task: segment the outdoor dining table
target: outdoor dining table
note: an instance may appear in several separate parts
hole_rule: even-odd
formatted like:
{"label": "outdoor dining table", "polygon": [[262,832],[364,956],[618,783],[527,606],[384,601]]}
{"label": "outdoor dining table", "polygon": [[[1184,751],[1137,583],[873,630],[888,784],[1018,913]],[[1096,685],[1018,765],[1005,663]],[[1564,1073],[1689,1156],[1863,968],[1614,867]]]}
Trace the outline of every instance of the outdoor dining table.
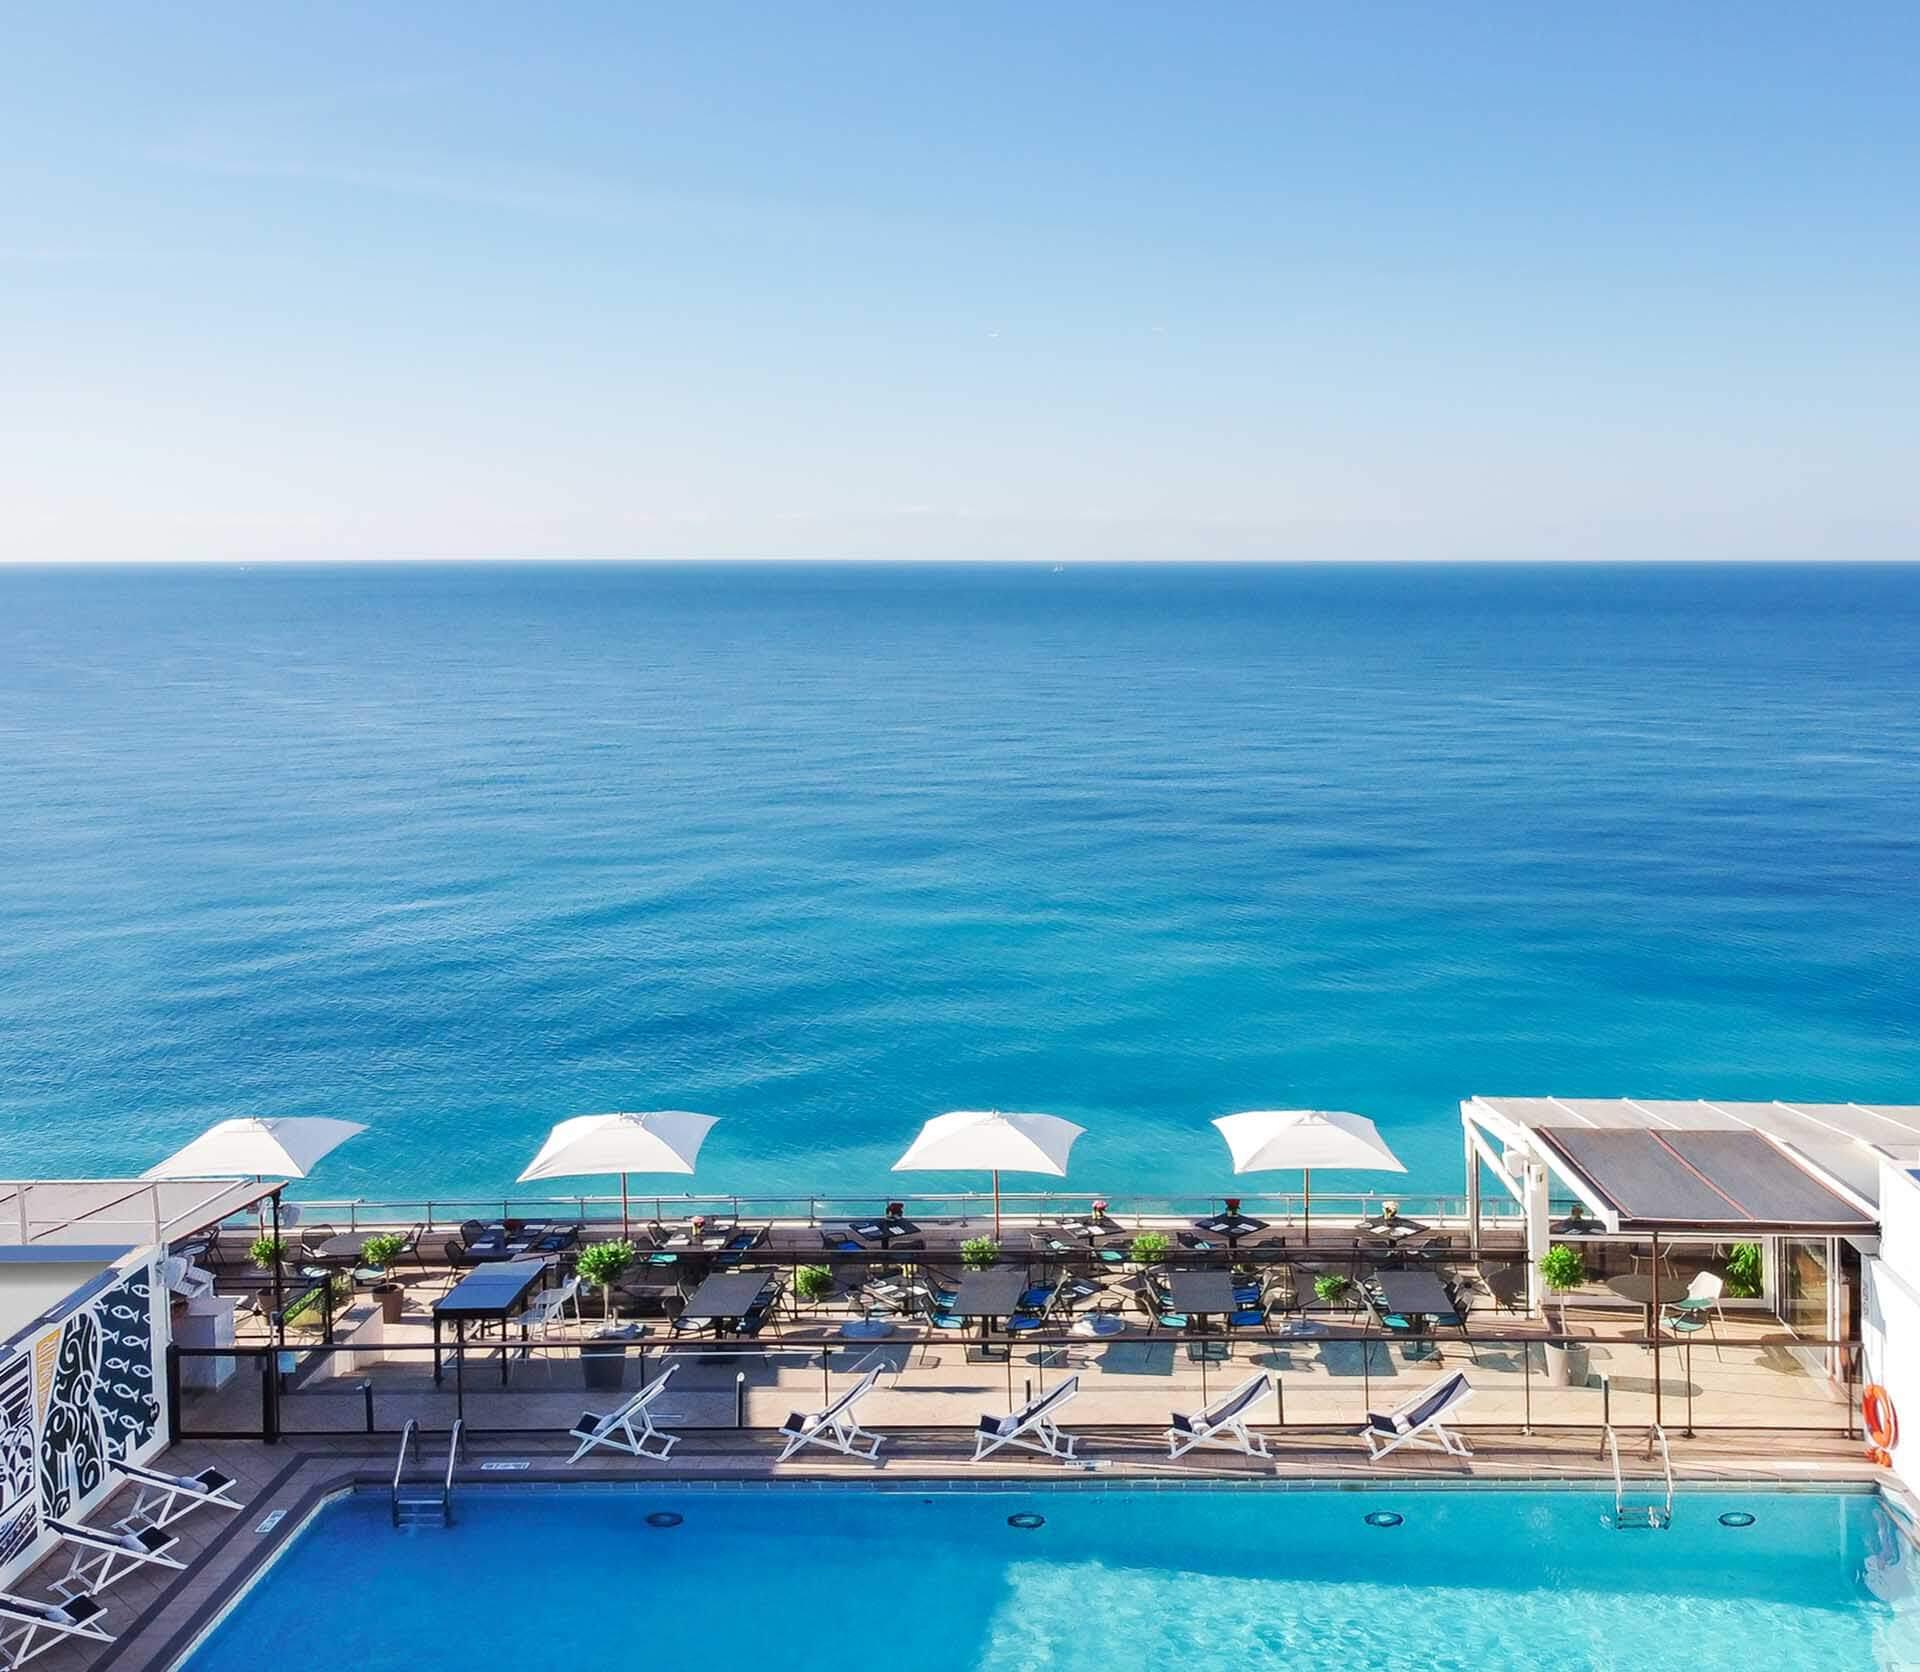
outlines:
{"label": "outdoor dining table", "polygon": [[1027,1276],[1023,1268],[996,1266],[963,1274],[954,1296],[945,1309],[954,1316],[980,1320],[981,1345],[979,1349],[982,1357],[994,1356],[986,1343],[994,1320],[1009,1317],[1017,1310],[1020,1297],[1027,1287]]}
{"label": "outdoor dining table", "polygon": [[[1209,1320],[1215,1317],[1230,1318],[1235,1309],[1232,1276],[1222,1269],[1197,1270],[1175,1269],[1164,1274],[1167,1295],[1173,1310],[1192,1318],[1195,1333],[1205,1333],[1211,1328]],[[1194,1342],[1189,1345],[1189,1357],[1212,1356],[1202,1353],[1202,1343]]]}
{"label": "outdoor dining table", "polygon": [[1660,1306],[1673,1303],[1685,1297],[1688,1290],[1688,1282],[1676,1276],[1648,1272],[1622,1275],[1607,1280],[1606,1287],[1623,1299],[1642,1305],[1645,1309],[1645,1326],[1647,1335],[1652,1338],[1657,1332],[1657,1311]]}
{"label": "outdoor dining table", "polygon": [[[1430,1328],[1432,1318],[1455,1314],[1455,1304],[1440,1279],[1431,1270],[1413,1269],[1387,1269],[1375,1272],[1370,1280],[1386,1312],[1406,1318],[1412,1335],[1424,1336]],[[1409,1349],[1409,1357],[1425,1356]]]}
{"label": "outdoor dining table", "polygon": [[854,1236],[867,1241],[878,1241],[883,1249],[889,1248],[894,1237],[918,1235],[920,1228],[916,1223],[901,1216],[887,1215],[870,1219],[854,1221],[848,1227]]}
{"label": "outdoor dining table", "polygon": [[736,1328],[770,1286],[771,1276],[765,1272],[744,1272],[728,1271],[706,1278],[688,1299],[680,1315],[681,1321],[712,1322],[718,1333],[725,1328]]}
{"label": "outdoor dining table", "polygon": [[697,1251],[724,1251],[739,1228],[736,1223],[722,1224],[709,1224],[696,1236],[690,1224],[677,1226],[670,1230],[663,1246],[670,1249]]}
{"label": "outdoor dining table", "polygon": [[[485,1265],[467,1274],[432,1305],[434,1383],[443,1381],[441,1350],[443,1321],[452,1321],[456,1330],[456,1349],[464,1345],[468,1324],[501,1323],[503,1336],[508,1322],[521,1309],[530,1293],[545,1282],[549,1262],[544,1259],[528,1259]],[[508,1354],[502,1350],[500,1373],[503,1386],[508,1378]]]}
{"label": "outdoor dining table", "polygon": [[319,1265],[359,1265],[367,1243],[375,1237],[391,1234],[379,1231],[339,1233],[329,1237],[307,1251],[307,1257]]}
{"label": "outdoor dining table", "polygon": [[1205,1234],[1226,1237],[1230,1249],[1235,1249],[1242,1237],[1269,1229],[1268,1222],[1236,1212],[1223,1213],[1194,1221],[1194,1228]]}

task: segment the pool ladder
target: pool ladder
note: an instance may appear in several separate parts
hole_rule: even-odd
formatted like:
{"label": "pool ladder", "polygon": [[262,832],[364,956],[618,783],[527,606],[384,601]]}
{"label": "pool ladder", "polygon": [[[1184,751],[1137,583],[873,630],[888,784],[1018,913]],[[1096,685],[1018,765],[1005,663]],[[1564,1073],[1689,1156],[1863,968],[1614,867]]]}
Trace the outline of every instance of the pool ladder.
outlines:
{"label": "pool ladder", "polygon": [[1664,1473],[1665,1487],[1664,1501],[1643,1500],[1630,1503],[1626,1501],[1617,1438],[1614,1428],[1609,1423],[1604,1432],[1611,1463],[1615,1488],[1614,1512],[1609,1523],[1615,1530],[1664,1530],[1671,1526],[1674,1482],[1670,1451],[1664,1429],[1658,1424],[1651,1425],[1648,1432],[1649,1458],[1657,1441]]}
{"label": "pool ladder", "polygon": [[444,1474],[437,1479],[425,1474],[408,1475],[408,1458],[418,1459],[421,1451],[417,1419],[409,1419],[404,1428],[392,1481],[390,1500],[391,1521],[395,1528],[430,1525],[451,1526],[454,1521],[454,1473],[464,1447],[464,1420],[457,1420],[452,1430]]}

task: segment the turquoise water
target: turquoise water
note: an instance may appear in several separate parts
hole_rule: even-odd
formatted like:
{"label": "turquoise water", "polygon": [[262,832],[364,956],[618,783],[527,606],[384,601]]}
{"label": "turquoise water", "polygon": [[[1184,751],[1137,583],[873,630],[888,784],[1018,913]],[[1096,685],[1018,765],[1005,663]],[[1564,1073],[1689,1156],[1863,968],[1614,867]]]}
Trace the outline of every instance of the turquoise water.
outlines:
{"label": "turquoise water", "polygon": [[[577,1672],[718,1664],[808,1672],[910,1666],[928,1672],[1114,1672],[1114,1668],[1521,1669],[1871,1668],[1913,1664],[1920,1646],[1910,1594],[1914,1555],[1871,1495],[1681,1495],[1670,1531],[1614,1532],[1599,1525],[1612,1496],[1569,1492],[1097,1491],[915,1494],[854,1489],[735,1492],[465,1493],[455,1528],[393,1531],[379,1493],[327,1508],[190,1662],[193,1672],[256,1672],[262,1646],[322,1631],[329,1663],[372,1668],[553,1664]],[[1753,1514],[1753,1526],[1729,1530],[1716,1517],[1733,1509]],[[1362,1517],[1385,1511],[1405,1517],[1392,1529],[1369,1527]],[[1042,1514],[1038,1530],[1010,1528],[1015,1513]],[[663,1511],[684,1517],[677,1528],[648,1526]]]}
{"label": "turquoise water", "polygon": [[686,1106],[721,1114],[698,1184],[737,1191],[872,1188],[925,1115],[961,1104],[1052,1109],[1088,1125],[1071,1180],[1089,1191],[1222,1188],[1225,1154],[1204,1120],[1234,1107],[1307,1103],[1373,1114],[1425,1186],[1459,1186],[1458,1100],[1475,1092],[1920,1099],[1920,568],[376,568],[0,573],[0,1171],[138,1170],[217,1117],[253,1110],[352,1114],[374,1124],[311,1181],[317,1195],[499,1190],[561,1116],[608,1107]]}

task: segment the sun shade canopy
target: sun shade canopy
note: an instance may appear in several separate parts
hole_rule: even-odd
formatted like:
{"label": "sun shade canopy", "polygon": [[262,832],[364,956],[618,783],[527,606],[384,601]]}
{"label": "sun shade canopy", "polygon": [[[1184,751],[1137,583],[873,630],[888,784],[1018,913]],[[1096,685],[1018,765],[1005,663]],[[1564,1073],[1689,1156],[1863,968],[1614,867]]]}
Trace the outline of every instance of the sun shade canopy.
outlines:
{"label": "sun shade canopy", "polygon": [[1871,1233],[1874,1224],[1858,1208],[1825,1186],[1768,1139],[1754,1132],[1611,1130],[1554,1127],[1537,1132],[1617,1214],[1622,1229],[1723,1228],[1733,1232],[1800,1231],[1830,1234]]}

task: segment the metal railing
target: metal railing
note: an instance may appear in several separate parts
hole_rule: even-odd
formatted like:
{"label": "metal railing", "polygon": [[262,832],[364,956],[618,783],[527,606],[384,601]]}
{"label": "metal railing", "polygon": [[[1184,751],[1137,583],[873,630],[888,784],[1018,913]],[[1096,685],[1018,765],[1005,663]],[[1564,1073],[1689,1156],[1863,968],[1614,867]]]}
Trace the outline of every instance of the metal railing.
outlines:
{"label": "metal railing", "polygon": [[404,1481],[409,1454],[418,1446],[419,1420],[409,1416],[403,1429],[390,1488],[390,1517],[393,1525],[397,1527],[400,1523],[401,1489]]}
{"label": "metal railing", "polygon": [[[1137,1327],[1121,1338],[1093,1339],[1067,1330],[926,1335],[906,1332],[880,1340],[787,1337],[693,1342],[640,1338],[629,1343],[612,1384],[602,1383],[604,1345],[588,1364],[589,1339],[448,1344],[441,1348],[442,1380],[433,1380],[434,1344],[419,1341],[368,1347],[319,1343],[285,1349],[299,1374],[266,1375],[274,1348],[172,1349],[185,1357],[261,1358],[263,1370],[257,1428],[241,1423],[249,1380],[236,1376],[225,1400],[188,1390],[176,1415],[181,1438],[403,1435],[399,1471],[424,1432],[560,1435],[597,1396],[610,1408],[674,1364],[697,1374],[680,1376],[673,1394],[689,1406],[678,1426],[694,1431],[776,1429],[817,1371],[820,1404],[830,1404],[837,1380],[883,1365],[882,1391],[899,1399],[895,1418],[917,1429],[966,1429],[996,1401],[1007,1410],[1048,1389],[1084,1355],[1126,1350],[1143,1358],[1137,1384],[1128,1371],[1105,1371],[1080,1405],[1089,1431],[1162,1428],[1173,1400],[1190,1397],[1195,1409],[1257,1367],[1272,1375],[1273,1407],[1259,1425],[1302,1434],[1355,1432],[1371,1412],[1396,1406],[1457,1355],[1483,1398],[1459,1427],[1600,1433],[1603,1450],[1617,1425],[1646,1426],[1666,1457],[1666,1422],[1684,1411],[1685,1432],[1858,1435],[1853,1392],[1858,1341],[1801,1342],[1845,1362],[1845,1383],[1789,1374],[1771,1391],[1746,1380],[1714,1392],[1694,1383],[1689,1343],[1639,1336],[1605,1338],[1609,1352],[1649,1354],[1655,1374],[1629,1408],[1605,1377],[1578,1389],[1560,1386],[1546,1367],[1543,1334],[1500,1333],[1418,1340],[1335,1325],[1322,1335],[1284,1328],[1201,1333]],[[1766,1363],[1778,1344],[1758,1341],[1724,1347]],[[914,1383],[922,1366],[938,1373],[922,1388]],[[1505,1415],[1485,1414],[1504,1395]],[[760,1372],[750,1389],[743,1364]]]}
{"label": "metal railing", "polygon": [[[985,1191],[904,1194],[885,1183],[872,1191],[770,1195],[704,1193],[631,1195],[628,1202],[630,1222],[724,1213],[738,1217],[809,1226],[851,1221],[874,1213],[877,1203],[903,1201],[908,1217],[969,1223],[992,1218],[993,1196]],[[421,1226],[429,1233],[457,1228],[463,1221],[565,1218],[596,1226],[621,1222],[621,1197],[616,1193],[579,1193],[561,1196],[485,1196],[285,1199],[298,1213],[298,1225],[321,1220],[347,1230]],[[1001,1193],[1003,1218],[1024,1220],[1084,1211],[1091,1199],[1105,1200],[1112,1218],[1123,1221],[1187,1220],[1219,1211],[1225,1200],[1240,1201],[1249,1214],[1296,1226],[1306,1215],[1310,1200],[1300,1191],[1240,1190],[1210,1194],[1139,1194],[1077,1189]],[[1461,1193],[1411,1193],[1388,1189],[1357,1191],[1314,1191],[1310,1197],[1311,1218],[1332,1223],[1370,1216],[1391,1200],[1405,1217],[1459,1225],[1469,1218],[1468,1198]],[[1524,1210],[1510,1198],[1490,1193],[1482,1197],[1480,1218],[1485,1225],[1524,1226]],[[1574,1206],[1570,1197],[1553,1205],[1556,1215]]]}

